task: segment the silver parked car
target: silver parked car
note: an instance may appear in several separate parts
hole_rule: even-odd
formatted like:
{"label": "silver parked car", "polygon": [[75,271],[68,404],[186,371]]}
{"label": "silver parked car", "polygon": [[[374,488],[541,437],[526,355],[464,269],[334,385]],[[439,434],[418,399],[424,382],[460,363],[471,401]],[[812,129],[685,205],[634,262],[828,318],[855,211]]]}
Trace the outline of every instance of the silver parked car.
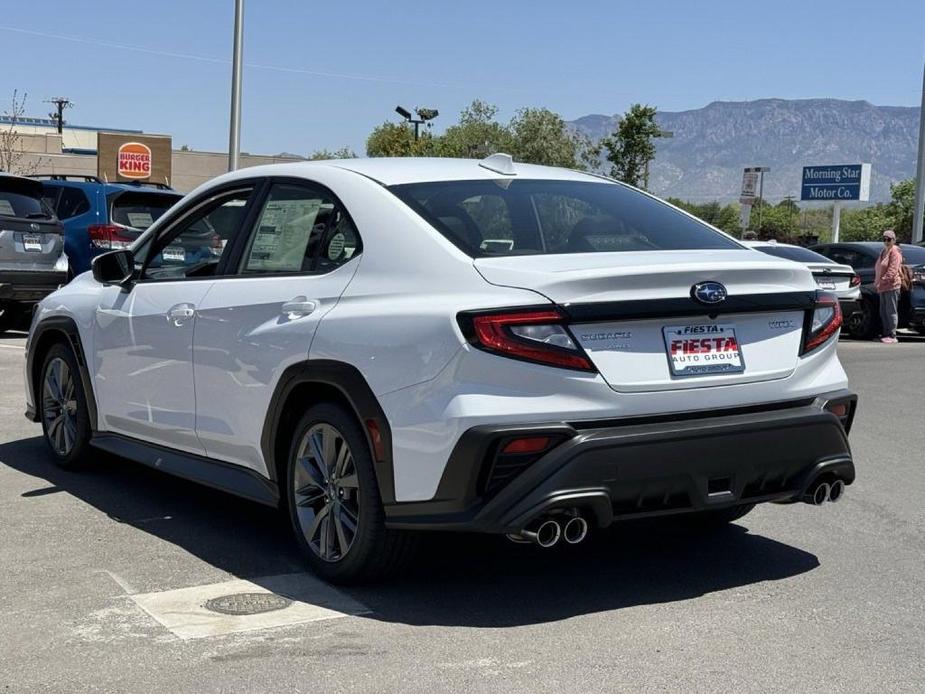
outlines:
{"label": "silver parked car", "polygon": [[808,267],[812,273],[820,289],[835,294],[838,298],[845,319],[860,309],[861,279],[851,266],[838,263],[812,250],[800,246],[769,241],[745,241],[745,245],[770,255],[800,263]]}
{"label": "silver parked car", "polygon": [[7,330],[28,313],[37,302],[66,282],[67,276],[67,258],[64,252],[64,227],[43,200],[41,182],[23,177],[0,173],[0,332]]}

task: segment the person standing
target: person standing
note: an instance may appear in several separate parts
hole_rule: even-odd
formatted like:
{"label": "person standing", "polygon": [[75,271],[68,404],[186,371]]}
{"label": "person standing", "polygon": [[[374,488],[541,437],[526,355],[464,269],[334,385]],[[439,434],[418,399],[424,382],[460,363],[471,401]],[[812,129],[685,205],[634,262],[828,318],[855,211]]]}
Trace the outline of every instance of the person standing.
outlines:
{"label": "person standing", "polygon": [[896,236],[894,230],[885,230],[883,234],[884,249],[880,253],[875,269],[875,288],[879,296],[880,315],[882,323],[881,343],[897,343],[896,332],[898,324],[898,306],[902,283],[902,269],[903,259],[902,254],[896,243]]}

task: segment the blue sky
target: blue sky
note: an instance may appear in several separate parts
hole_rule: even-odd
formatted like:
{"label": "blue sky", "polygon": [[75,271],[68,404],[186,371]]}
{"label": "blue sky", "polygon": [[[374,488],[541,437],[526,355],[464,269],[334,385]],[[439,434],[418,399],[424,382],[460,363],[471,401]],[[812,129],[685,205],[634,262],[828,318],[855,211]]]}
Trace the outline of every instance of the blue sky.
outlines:
{"label": "blue sky", "polygon": [[[400,3],[246,0],[244,98],[242,150],[258,153],[297,152],[348,145],[360,152],[371,127],[394,116],[395,105],[439,107],[438,131],[475,97],[497,104],[504,119],[522,106],[546,106],[571,119],[591,113],[618,113],[637,100],[668,111],[699,108],[714,100],[828,97],[867,100],[879,105],[918,105],[925,48],[925,3],[920,0],[757,1],[695,0],[668,2],[529,2],[518,0]],[[35,5],[22,1],[6,3],[0,22],[4,60],[0,76],[0,98],[5,103],[14,88],[28,92],[28,114],[45,115],[47,98],[63,94],[77,104],[66,116],[75,124],[133,128],[173,134],[175,144],[216,151],[226,150],[233,0],[188,0],[67,2],[48,0]]]}

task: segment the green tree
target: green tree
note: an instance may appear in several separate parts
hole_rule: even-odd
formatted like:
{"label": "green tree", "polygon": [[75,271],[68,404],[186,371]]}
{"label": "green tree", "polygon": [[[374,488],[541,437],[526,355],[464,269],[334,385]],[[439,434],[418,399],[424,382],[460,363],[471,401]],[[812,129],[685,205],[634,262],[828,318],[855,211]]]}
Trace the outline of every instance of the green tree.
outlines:
{"label": "green tree", "polygon": [[421,134],[419,139],[415,141],[414,130],[405,123],[397,123],[385,122],[375,128],[368,138],[366,144],[367,155],[371,157],[386,157],[425,156],[431,151],[433,144],[431,135],[426,131]]}
{"label": "green tree", "polygon": [[358,156],[347,146],[334,150],[322,149],[316,150],[310,154],[307,158],[313,161],[319,160],[340,159],[346,159],[355,158]]}
{"label": "green tree", "polygon": [[611,176],[628,184],[639,187],[644,184],[648,164],[655,156],[654,138],[659,136],[660,131],[655,121],[657,109],[649,105],[633,104],[629,110],[620,121],[614,133],[602,140],[601,144],[606,153],[606,158],[611,164]]}
{"label": "green tree", "polygon": [[497,152],[510,152],[513,143],[510,128],[496,120],[497,107],[480,100],[475,100],[460,113],[459,122],[447,128],[443,135],[434,139],[433,153],[438,156],[464,158],[481,158]]}
{"label": "green tree", "polygon": [[[892,199],[890,204],[892,217],[892,225],[879,230],[880,234],[885,228],[893,228],[899,241],[907,243],[911,241],[912,234],[915,200],[915,178],[898,182],[891,185],[891,195]],[[879,233],[875,238],[879,241]]]}
{"label": "green tree", "polygon": [[717,201],[699,204],[674,198],[667,198],[668,202],[690,213],[706,222],[731,234],[738,235],[741,230],[738,206],[731,203],[724,206]]}
{"label": "green tree", "polygon": [[890,228],[894,228],[894,211],[891,204],[884,204],[880,203],[866,208],[843,210],[840,220],[840,241],[872,241],[879,240],[884,230]]}
{"label": "green tree", "polygon": [[570,131],[565,122],[559,115],[545,108],[523,108],[518,111],[510,122],[509,129],[512,142],[510,154],[518,161],[529,163],[575,169],[586,169],[597,160],[598,153],[589,140],[581,134]]}

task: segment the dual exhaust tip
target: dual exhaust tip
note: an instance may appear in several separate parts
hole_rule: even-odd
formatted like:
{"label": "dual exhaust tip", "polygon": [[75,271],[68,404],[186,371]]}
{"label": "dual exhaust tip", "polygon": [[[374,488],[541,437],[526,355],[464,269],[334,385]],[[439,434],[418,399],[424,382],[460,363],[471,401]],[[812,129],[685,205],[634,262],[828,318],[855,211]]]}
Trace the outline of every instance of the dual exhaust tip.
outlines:
{"label": "dual exhaust tip", "polygon": [[821,505],[826,502],[837,502],[843,497],[845,489],[845,482],[839,478],[831,482],[819,482],[812,484],[804,495],[802,500],[806,503],[813,505]]}
{"label": "dual exhaust tip", "polygon": [[508,535],[508,538],[515,542],[524,543],[532,543],[544,548],[550,548],[563,541],[567,544],[576,545],[585,540],[589,532],[589,526],[587,520],[576,512],[572,514],[559,517],[555,516],[545,516],[534,522],[518,533]]}

